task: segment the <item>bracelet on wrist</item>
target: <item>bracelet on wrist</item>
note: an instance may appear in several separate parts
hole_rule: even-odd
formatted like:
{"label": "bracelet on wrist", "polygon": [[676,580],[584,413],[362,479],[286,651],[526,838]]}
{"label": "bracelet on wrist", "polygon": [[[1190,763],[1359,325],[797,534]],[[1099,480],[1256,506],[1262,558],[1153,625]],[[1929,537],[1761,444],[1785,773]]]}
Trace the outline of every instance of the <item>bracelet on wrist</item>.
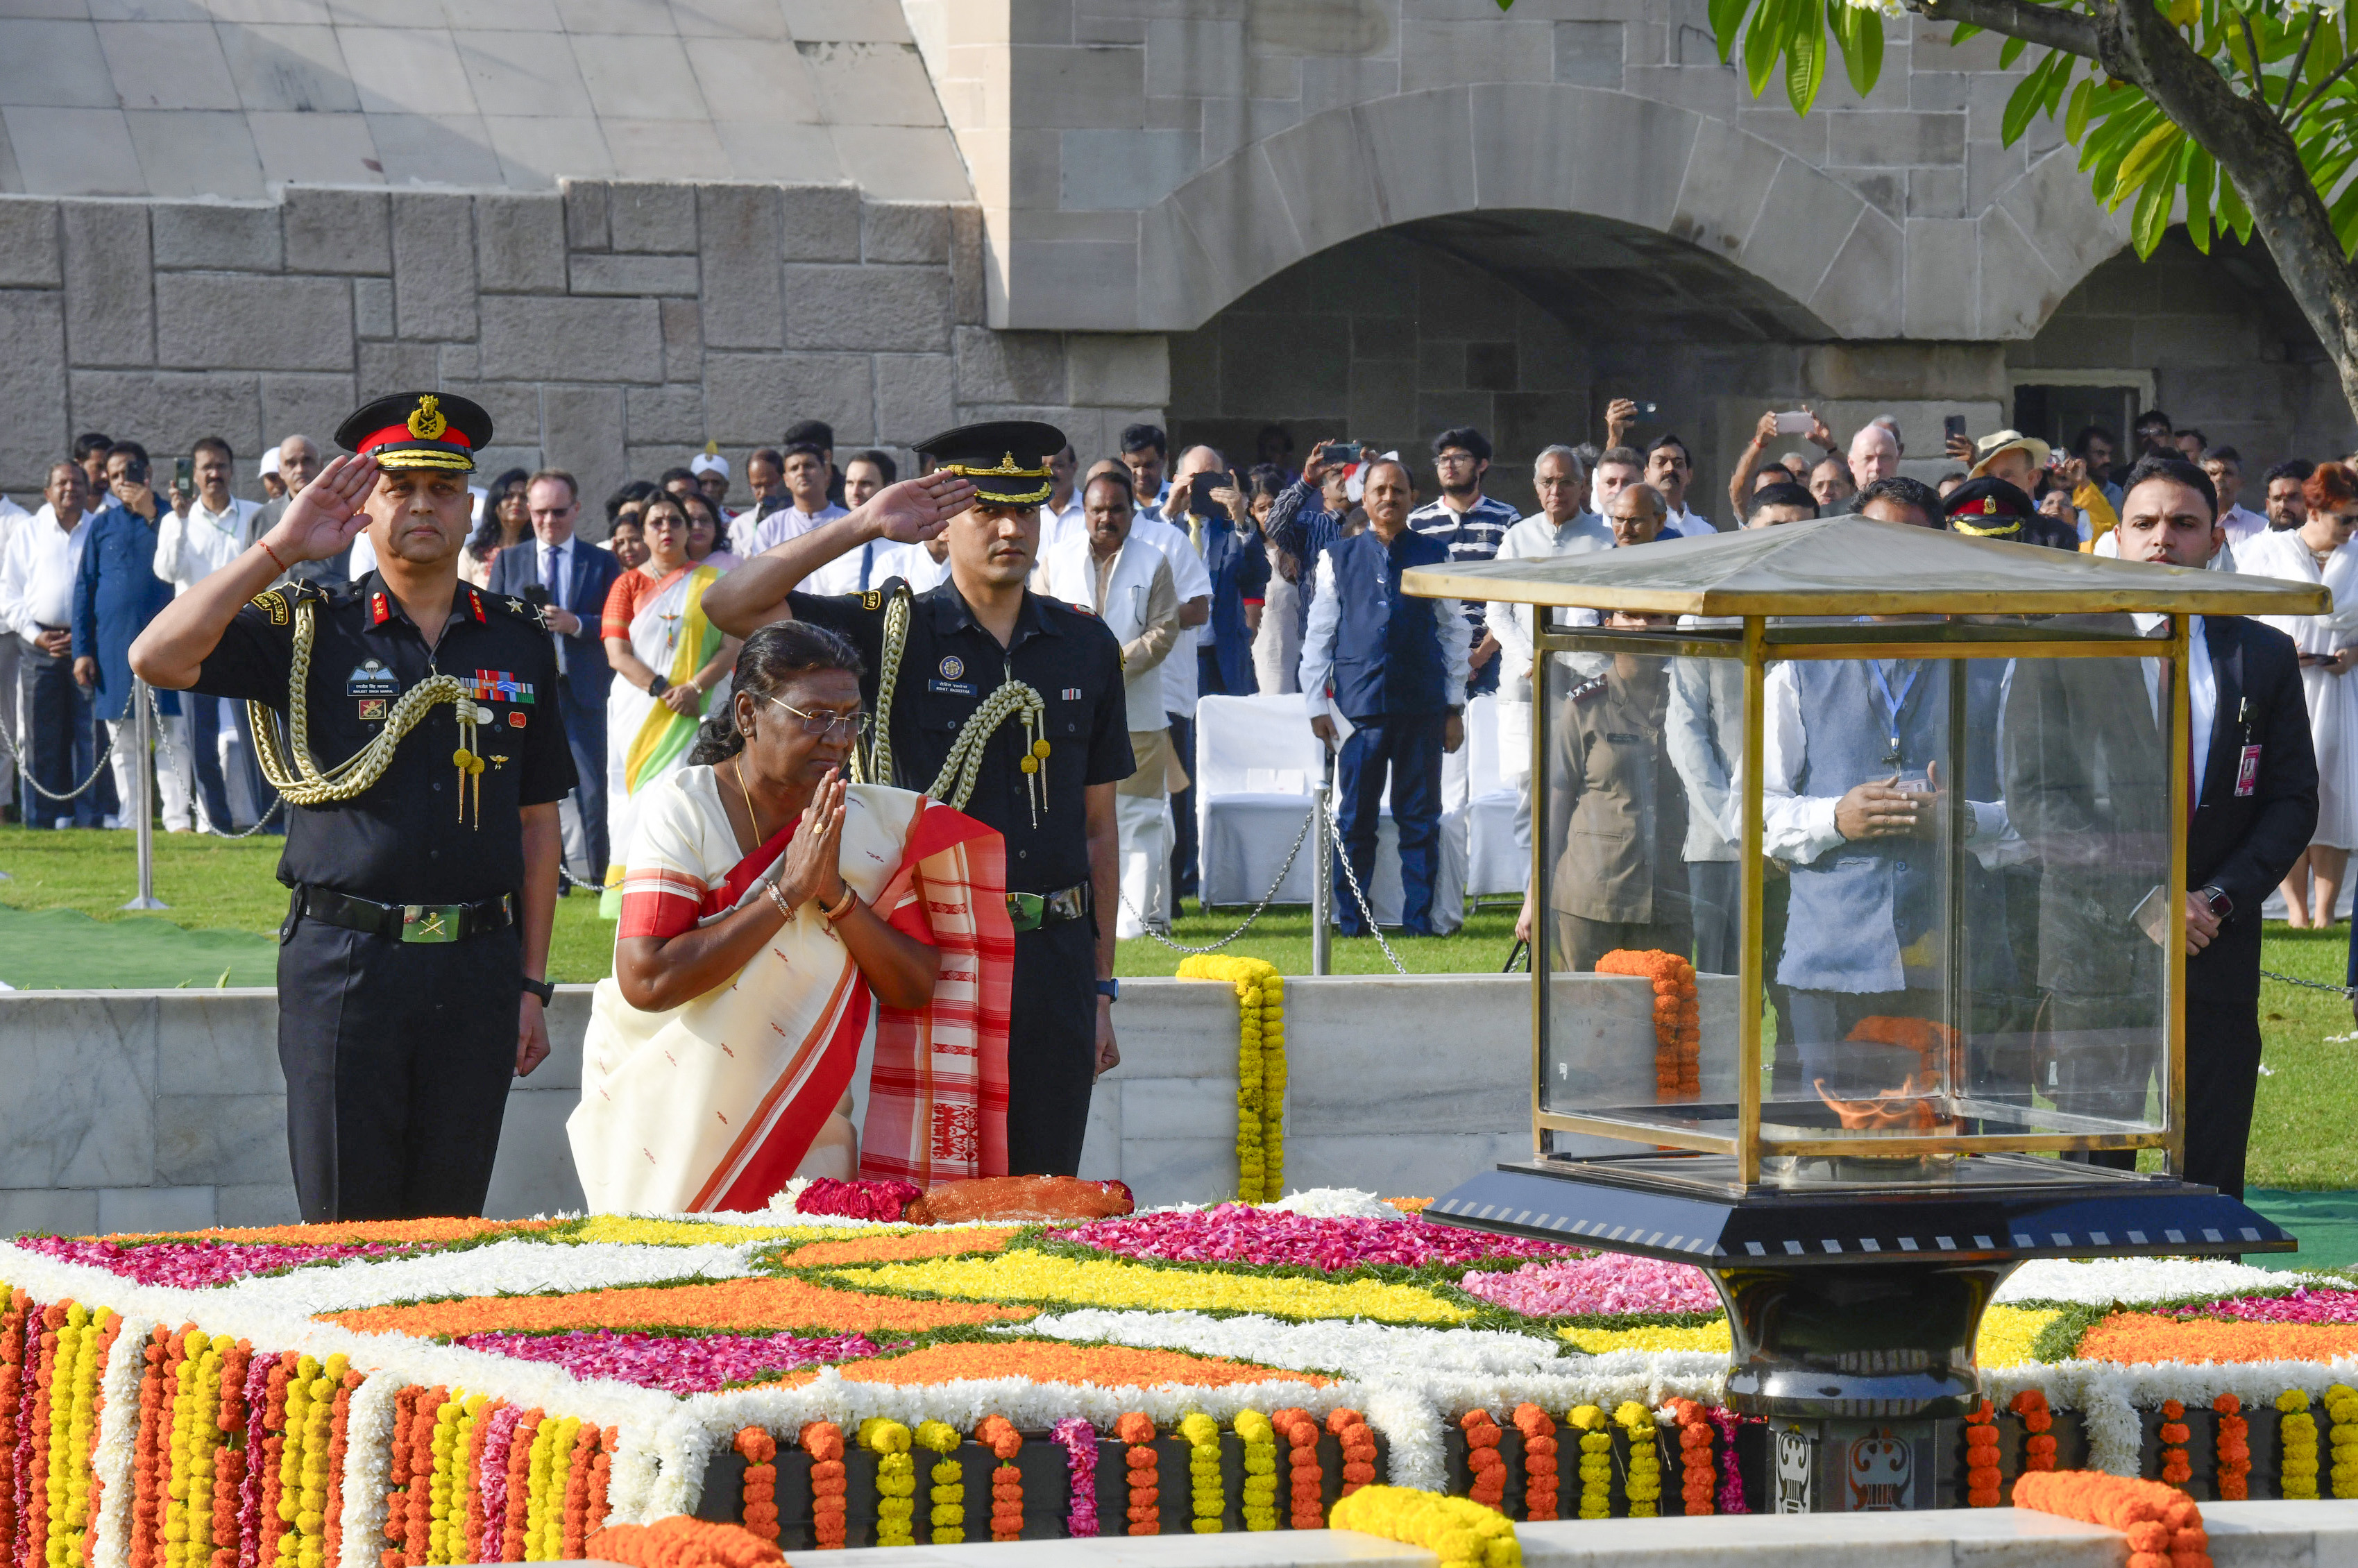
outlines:
{"label": "bracelet on wrist", "polygon": [[283,574],[291,570],[277,556],[265,538],[255,541]]}
{"label": "bracelet on wrist", "polygon": [[781,882],[774,880],[769,882],[767,891],[770,900],[784,918],[790,922],[794,917],[794,907],[785,898]]}
{"label": "bracelet on wrist", "polygon": [[845,917],[858,902],[858,896],[851,885],[845,882],[840,899],[832,906],[822,910],[822,915],[831,926]]}

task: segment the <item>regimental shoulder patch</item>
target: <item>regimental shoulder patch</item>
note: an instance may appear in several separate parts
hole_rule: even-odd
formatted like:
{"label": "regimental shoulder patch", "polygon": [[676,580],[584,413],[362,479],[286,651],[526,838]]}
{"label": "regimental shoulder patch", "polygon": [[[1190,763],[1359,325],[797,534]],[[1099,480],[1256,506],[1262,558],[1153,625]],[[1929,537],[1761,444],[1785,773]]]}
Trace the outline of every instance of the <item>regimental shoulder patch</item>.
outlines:
{"label": "regimental shoulder patch", "polygon": [[488,619],[481,591],[471,586],[467,589],[468,599],[472,617],[477,622],[485,622]]}
{"label": "regimental shoulder patch", "polygon": [[1098,613],[1094,607],[1088,604],[1076,601],[1065,601],[1067,609],[1093,619],[1098,618]]}
{"label": "regimental shoulder patch", "polygon": [[268,589],[253,597],[249,604],[267,616],[274,626],[287,626],[291,619],[287,599],[278,589]]}
{"label": "regimental shoulder patch", "polygon": [[1602,674],[1574,687],[1568,694],[1569,699],[1575,703],[1587,701],[1603,693],[1607,684],[1607,677]]}
{"label": "regimental shoulder patch", "polygon": [[862,610],[869,611],[879,611],[883,605],[885,597],[882,592],[875,590],[861,592],[859,596]]}
{"label": "regimental shoulder patch", "polygon": [[387,711],[387,701],[383,698],[360,698],[358,702],[358,718],[362,722],[380,722],[385,719]]}

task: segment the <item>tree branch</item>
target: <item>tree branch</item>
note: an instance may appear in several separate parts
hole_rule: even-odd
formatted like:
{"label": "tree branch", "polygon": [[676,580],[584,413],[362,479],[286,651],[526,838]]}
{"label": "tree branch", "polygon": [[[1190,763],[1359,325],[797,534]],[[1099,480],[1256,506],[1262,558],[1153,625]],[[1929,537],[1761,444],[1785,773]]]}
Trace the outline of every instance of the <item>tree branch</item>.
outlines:
{"label": "tree branch", "polygon": [[2098,59],[2097,28],[2093,19],[2077,12],[2028,0],[1905,0],[1908,8],[1934,21],[1969,24],[1996,33],[2090,59]]}
{"label": "tree branch", "polygon": [[2309,56],[2321,21],[2323,12],[2321,8],[2312,11],[2310,21],[2299,48],[2293,54],[2285,90],[2278,110],[2279,120],[2290,124],[2289,109],[2300,77],[2308,65]]}
{"label": "tree branch", "polygon": [[2288,129],[2297,126],[2299,120],[2334,83],[2358,66],[2358,55],[2347,58],[2315,86],[2298,106],[2282,115],[2282,120]]}
{"label": "tree branch", "polygon": [[2247,43],[2255,95],[2264,107],[2267,103],[2267,85],[2262,65],[2256,36],[2247,13],[2239,13],[2238,16]]}

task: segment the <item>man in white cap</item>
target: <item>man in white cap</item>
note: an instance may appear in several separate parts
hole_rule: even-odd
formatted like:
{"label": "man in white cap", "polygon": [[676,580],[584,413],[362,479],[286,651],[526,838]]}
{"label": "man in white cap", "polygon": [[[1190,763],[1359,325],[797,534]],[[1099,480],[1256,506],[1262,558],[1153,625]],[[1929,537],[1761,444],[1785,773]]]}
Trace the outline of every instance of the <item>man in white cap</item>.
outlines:
{"label": "man in white cap", "polygon": [[726,506],[726,498],[731,486],[731,471],[728,460],[718,452],[717,443],[708,442],[706,449],[691,460],[689,468],[723,525],[733,515]]}
{"label": "man in white cap", "polygon": [[280,446],[273,446],[263,452],[259,460],[259,479],[265,494],[265,502],[278,501],[287,493],[287,486],[282,472]]}

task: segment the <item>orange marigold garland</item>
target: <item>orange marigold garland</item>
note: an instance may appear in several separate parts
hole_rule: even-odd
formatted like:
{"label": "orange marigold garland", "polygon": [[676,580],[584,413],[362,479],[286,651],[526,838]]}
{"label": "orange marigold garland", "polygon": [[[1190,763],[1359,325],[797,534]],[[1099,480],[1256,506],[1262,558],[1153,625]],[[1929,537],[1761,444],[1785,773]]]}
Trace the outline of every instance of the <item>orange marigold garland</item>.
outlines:
{"label": "orange marigold garland", "polygon": [[2053,1418],[2043,1391],[2031,1388],[2017,1393],[2010,1402],[2009,1410],[2022,1420],[2027,1435],[2024,1446],[2023,1471],[2028,1472],[2053,1472],[2056,1467],[2057,1442],[2051,1432]]}
{"label": "orange marigold garland", "polygon": [[1498,1449],[1503,1430],[1491,1419],[1487,1411],[1478,1408],[1466,1412],[1459,1422],[1467,1444],[1467,1461],[1472,1478],[1467,1495],[1471,1500],[1488,1508],[1498,1509],[1503,1501],[1506,1480],[1506,1465]]}
{"label": "orange marigold garland", "polygon": [[1990,1401],[1985,1398],[1967,1419],[1965,1429],[1965,1451],[1968,1507],[1993,1508],[1999,1506],[2002,1498],[1998,1441],[1996,1414]]}
{"label": "orange marigold garland", "polygon": [[[487,1501],[481,1479],[484,1448],[492,1420],[505,1406],[505,1400],[494,1400],[488,1404],[469,1431],[463,1474],[466,1479],[466,1512],[464,1537],[470,1563],[481,1563],[487,1526]],[[344,1401],[341,1394],[339,1400],[340,1411]],[[329,1562],[336,1561],[331,1552]]]}
{"label": "orange marigold garland", "polygon": [[1022,1442],[1017,1429],[1004,1416],[994,1414],[985,1417],[974,1431],[975,1441],[990,1448],[1001,1463],[991,1472],[991,1541],[1011,1541],[1020,1540],[1023,1523],[1023,1498],[1021,1473],[1014,1462]]}
{"label": "orange marigold garland", "polygon": [[2207,1537],[2197,1505],[2186,1494],[2163,1483],[2091,1471],[2026,1473],[2015,1482],[2014,1505],[2124,1531],[2129,1540],[2127,1568],[2211,1568]]}
{"label": "orange marigold garland", "polygon": [[2161,1422],[2158,1431],[2162,1461],[2161,1480],[2168,1485],[2182,1487],[2191,1477],[2191,1468],[2186,1446],[2191,1432],[2185,1422],[2185,1410],[2181,1400],[2166,1400],[2160,1409]]}
{"label": "orange marigold garland", "polygon": [[162,1491],[159,1476],[159,1457],[168,1443],[162,1418],[166,1330],[159,1325],[152,1332],[142,1352],[146,1365],[141,1380],[139,1424],[135,1441],[134,1498],[129,1545],[132,1568],[153,1568]]}
{"label": "orange marigold garland", "polygon": [[[736,1433],[732,1446],[747,1462],[741,1487],[741,1521],[748,1532],[763,1541],[775,1542],[781,1532],[775,1497],[777,1444],[768,1432],[758,1426],[748,1426]],[[587,1464],[576,1465],[587,1488]],[[594,1439],[594,1429],[584,1426],[583,1440]],[[568,1528],[571,1522],[570,1498],[568,1495]]]}
{"label": "orange marigold garland", "polygon": [[[386,1540],[396,1544],[379,1552],[380,1568],[401,1568],[405,1557],[398,1545],[407,1538],[406,1490],[409,1479],[409,1445],[407,1439],[422,1389],[413,1385],[404,1387],[395,1394],[395,1411],[389,1448],[385,1519],[382,1530]],[[283,1374],[274,1374],[272,1385],[275,1405],[282,1394],[285,1380]]]}
{"label": "orange marigold garland", "polygon": [[[239,1516],[245,1476],[246,1455],[233,1440],[243,1434],[246,1424],[245,1394],[246,1376],[253,1354],[251,1343],[241,1339],[223,1354],[216,1422],[225,1438],[212,1454],[213,1479],[211,1568],[238,1568]],[[85,1562],[94,1561],[94,1553],[86,1550]],[[94,1509],[91,1547],[95,1545]]]}
{"label": "orange marigold garland", "polygon": [[821,1550],[841,1550],[846,1541],[846,1476],[844,1436],[839,1427],[832,1422],[816,1422],[802,1427],[796,1443],[812,1459],[810,1486],[813,1498],[813,1529],[816,1544]]}
{"label": "orange marigold garland", "polygon": [[36,1484],[29,1486],[21,1540],[30,1542],[37,1557],[44,1552],[49,1536],[50,1489],[44,1482],[49,1474],[50,1407],[58,1336],[55,1329],[63,1322],[66,1308],[54,1303],[43,1309],[39,1320],[42,1329],[36,1352],[29,1357],[33,1368],[34,1390],[30,1404],[32,1461],[27,1475]]}
{"label": "orange marigold garland", "polygon": [[[29,1297],[22,1291],[11,1290],[5,1313],[0,1313],[0,1549],[11,1546],[16,1539],[18,1477],[16,1465],[23,1365],[25,1323]],[[146,1395],[143,1382],[143,1411]]]}
{"label": "orange marigold garland", "polygon": [[600,1432],[597,1451],[590,1465],[590,1487],[588,1500],[586,1521],[590,1532],[593,1534],[603,1526],[610,1511],[610,1496],[611,1456],[619,1443],[619,1429],[609,1425]]}
{"label": "orange marigold garland", "polygon": [[1558,1446],[1553,1420],[1537,1404],[1524,1402],[1512,1411],[1510,1420],[1523,1436],[1525,1477],[1524,1517],[1532,1521],[1554,1520],[1558,1516],[1559,1491]]}
{"label": "orange marigold garland", "polygon": [[[590,1528],[588,1522],[589,1500],[595,1454],[600,1445],[600,1429],[585,1422],[578,1431],[561,1506],[560,1554],[564,1560],[579,1560],[583,1554]],[[774,1541],[778,1529],[774,1495],[775,1468],[765,1460],[762,1465],[750,1467],[745,1496],[748,1509],[743,1519],[757,1536],[763,1532],[753,1526],[752,1469],[767,1468],[771,1495],[764,1500],[769,1533],[764,1539]],[[774,1458],[775,1440],[768,1440],[770,1455]]]}
{"label": "orange marigold garland", "polygon": [[1694,967],[1680,956],[1659,950],[1617,949],[1601,956],[1595,966],[1596,973],[1628,976],[1650,980],[1654,990],[1654,1023],[1658,1043],[1656,1065],[1658,1101],[1693,1098],[1700,1094],[1700,1047],[1699,1008]]}
{"label": "orange marigold garland", "polygon": [[591,1557],[640,1568],[759,1568],[784,1563],[784,1554],[773,1542],[758,1538],[741,1527],[708,1521],[683,1515],[671,1515],[648,1526],[617,1525],[604,1528],[587,1545]]}
{"label": "orange marigold garland", "polygon": [[1329,1413],[1326,1429],[1338,1438],[1343,1456],[1341,1496],[1349,1497],[1360,1487],[1375,1481],[1374,1464],[1377,1454],[1372,1430],[1359,1411],[1339,1408]]}
{"label": "orange marigold garland", "polygon": [[2222,1393],[2212,1402],[2216,1420],[2214,1488],[2221,1500],[2245,1500],[2248,1497],[2248,1479],[2251,1465],[2247,1420],[2242,1414],[2239,1398],[2232,1393]]}
{"label": "orange marigold garland", "polygon": [[1115,1435],[1127,1446],[1124,1454],[1129,1485],[1128,1533],[1133,1536],[1159,1535],[1159,1472],[1152,1422],[1145,1413],[1133,1411],[1122,1415],[1116,1423]]}
{"label": "orange marigold garland", "polygon": [[1682,1472],[1681,1493],[1683,1514],[1693,1517],[1708,1516],[1714,1513],[1717,1475],[1714,1451],[1714,1429],[1708,1411],[1697,1401],[1682,1398],[1669,1400],[1678,1434]]}
{"label": "orange marigold garland", "polygon": [[1303,1409],[1291,1407],[1271,1412],[1272,1424],[1288,1446],[1290,1483],[1290,1523],[1296,1530],[1325,1529],[1324,1476],[1317,1447],[1321,1429]]}

